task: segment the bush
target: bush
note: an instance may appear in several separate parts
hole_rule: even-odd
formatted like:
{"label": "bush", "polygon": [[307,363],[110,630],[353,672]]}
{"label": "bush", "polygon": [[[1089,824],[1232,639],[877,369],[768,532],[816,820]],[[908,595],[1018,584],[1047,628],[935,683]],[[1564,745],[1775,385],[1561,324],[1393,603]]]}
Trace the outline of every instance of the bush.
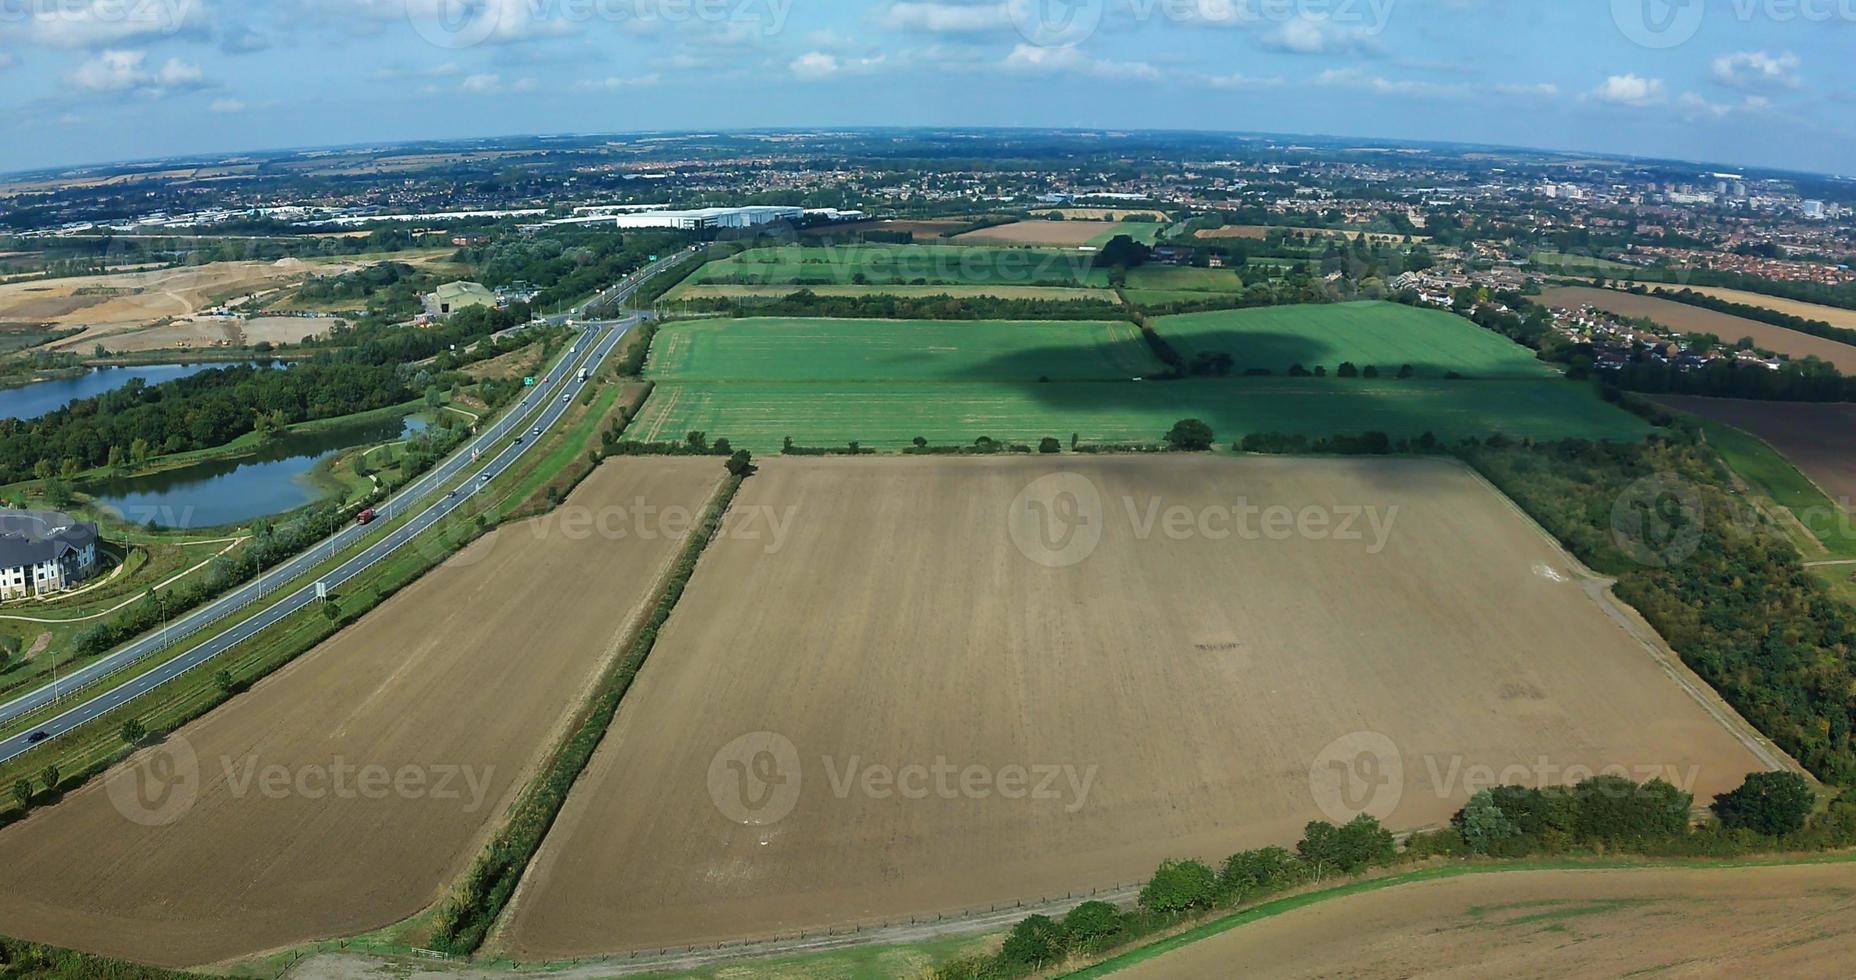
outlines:
{"label": "bush", "polygon": [[1008,936],[1001,950],[1000,959],[1006,965],[1035,971],[1056,963],[1064,957],[1068,939],[1063,928],[1047,916],[1033,915],[1019,922]]}
{"label": "bush", "polygon": [[1678,836],[1689,828],[1693,796],[1659,779],[1640,785],[1623,776],[1601,775],[1579,784],[1574,791],[1577,812],[1575,830],[1579,840],[1586,842],[1616,843]]}
{"label": "bush", "polygon": [[1503,842],[1520,835],[1520,829],[1496,803],[1492,790],[1483,790],[1475,795],[1452,822],[1466,844],[1474,852],[1488,854]]}
{"label": "bush", "polygon": [[1240,852],[1228,858],[1219,875],[1218,885],[1220,893],[1228,899],[1239,900],[1247,896],[1277,891],[1300,883],[1306,878],[1306,869],[1292,852],[1280,847],[1269,847],[1256,850]]}
{"label": "bush", "polygon": [[1152,913],[1171,915],[1207,907],[1212,903],[1216,890],[1216,877],[1210,867],[1198,860],[1169,860],[1161,864],[1149,882],[1142,890],[1138,900],[1141,908]]}
{"label": "bush", "polygon": [[1053,454],[1059,454],[1062,450],[1062,443],[1057,439],[1053,437],[1046,437],[1039,442],[1039,452],[1046,455]]}
{"label": "bush", "polygon": [[1390,862],[1396,855],[1396,845],[1390,831],[1383,828],[1377,819],[1367,814],[1362,814],[1341,828],[1319,820],[1306,825],[1304,838],[1297,846],[1303,860],[1318,872],[1337,871],[1348,874],[1355,874],[1372,865]]}
{"label": "bush", "polygon": [[1113,943],[1123,929],[1122,913],[1115,906],[1101,901],[1089,901],[1078,906],[1063,918],[1062,926],[1071,947],[1080,953],[1095,953]]}
{"label": "bush", "polygon": [[1212,428],[1206,423],[1197,419],[1185,419],[1176,423],[1165,437],[1166,443],[1177,451],[1206,451],[1212,448],[1215,437]]}
{"label": "bush", "polygon": [[1816,802],[1816,797],[1807,781],[1793,772],[1761,772],[1750,774],[1738,789],[1716,796],[1712,809],[1725,827],[1732,829],[1748,829],[1760,834],[1776,837],[1798,832],[1804,828]]}

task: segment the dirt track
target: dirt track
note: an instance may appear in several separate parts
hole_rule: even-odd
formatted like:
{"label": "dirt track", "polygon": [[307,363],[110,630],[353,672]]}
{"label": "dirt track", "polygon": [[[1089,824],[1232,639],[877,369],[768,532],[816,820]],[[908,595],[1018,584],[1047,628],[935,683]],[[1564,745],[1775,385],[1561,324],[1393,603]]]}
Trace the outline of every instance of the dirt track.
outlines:
{"label": "dirt track", "polygon": [[1437,977],[1485,978],[1582,977],[1823,977],[1849,975],[1851,942],[1856,941],[1856,864],[1731,868],[1727,869],[1506,872],[1414,884],[1319,903],[1234,929],[1114,974],[1127,980],[1166,980],[1241,975],[1250,980],[1315,977],[1386,978]]}
{"label": "dirt track", "polygon": [[[499,942],[520,959],[549,959],[897,921],[1138,881],[1166,856],[1222,857],[1243,847],[1292,842],[1344,794],[1401,829],[1442,824],[1472,792],[1473,767],[1524,766],[1509,781],[1565,781],[1606,765],[1675,778],[1704,799],[1763,767],[1588,596],[1567,558],[1468,472],[1444,462],[1162,457],[1089,460],[770,460],[736,500],[735,512],[791,514],[783,543],[726,535],[711,550],[524,884]],[[1138,528],[1153,500],[1163,509],[1229,506],[1399,507],[1380,551],[1334,534],[1251,539]],[[1074,567],[1047,568],[1019,550],[1007,528],[1011,502],[1036,479],[1067,472],[1099,493],[1101,545]],[[1382,732],[1392,745],[1376,784],[1343,784],[1364,756],[1346,736]],[[1011,766],[1067,768],[1047,796],[1007,793]],[[947,764],[962,773],[956,787],[883,782],[879,772]],[[742,734],[765,731],[789,738],[795,760],[767,751],[723,752]],[[1023,514],[1056,513],[1071,505],[1042,483]],[[999,780],[973,792],[964,781],[969,765]],[[787,792],[791,814],[772,819]],[[1085,793],[1068,779],[1093,774]]]}
{"label": "dirt track", "polygon": [[[546,519],[503,529],[479,542],[330,641],[169,740],[189,747],[197,763],[197,796],[187,792],[185,756],[154,750],[0,835],[0,933],[177,967],[214,962],[308,940],[357,934],[397,922],[432,904],[464,869],[609,655],[680,543],[665,535],[616,538]],[[716,460],[619,460],[601,467],[569,499],[568,507],[631,508],[639,498],[660,507],[701,508],[724,472]],[[174,760],[180,817],[165,827],[142,823],[132,780]],[[382,790],[362,768],[379,767],[394,780]]]}

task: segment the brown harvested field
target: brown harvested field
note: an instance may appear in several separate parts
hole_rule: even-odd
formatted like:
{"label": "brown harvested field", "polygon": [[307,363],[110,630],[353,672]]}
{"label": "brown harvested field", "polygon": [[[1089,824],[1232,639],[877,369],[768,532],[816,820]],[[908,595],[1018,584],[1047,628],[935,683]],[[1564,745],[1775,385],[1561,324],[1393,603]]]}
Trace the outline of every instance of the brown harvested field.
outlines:
{"label": "brown harvested field", "polygon": [[[199,266],[62,279],[21,281],[0,285],[0,321],[44,324],[55,329],[81,328],[83,332],[54,346],[87,351],[100,341],[112,350],[127,351],[175,347],[185,343],[195,346],[216,346],[225,336],[224,324],[211,318],[189,319],[222,301],[298,282],[312,272],[326,275],[359,269],[364,262],[283,260],[275,262],[223,262]],[[152,341],[138,335],[149,328],[163,333]]]}
{"label": "brown harvested field", "polygon": [[951,240],[958,244],[973,245],[1038,245],[1072,247],[1085,246],[1116,229],[1117,225],[1106,222],[1079,222],[1036,220],[1028,220],[989,227],[962,234]]}
{"label": "brown harvested field", "polygon": [[1656,297],[1594,287],[1555,287],[1543,291],[1536,301],[1552,308],[1577,309],[1589,306],[1620,316],[1631,318],[1646,317],[1667,328],[1681,332],[1714,334],[1728,345],[1750,336],[1758,347],[1796,358],[1815,356],[1830,363],[1845,373],[1856,372],[1856,347],[1750,319]]}
{"label": "brown harvested field", "polygon": [[1851,944],[1856,941],[1856,864],[1842,863],[1764,867],[1500,872],[1416,883],[1320,902],[1243,925],[1112,974],[1126,980],[1183,980],[1240,974],[1250,980],[1343,976],[1363,980],[1403,978],[1672,977],[1847,977]]}
{"label": "brown harvested field", "polygon": [[1758,293],[1717,287],[1684,286],[1693,292],[1735,303],[1760,307],[1797,317],[1825,322],[1846,329],[1856,329],[1856,310],[1847,309],[1781,298]]}
{"label": "brown harvested field", "polygon": [[1782,454],[1833,500],[1856,501],[1856,404],[1758,401],[1658,394],[1656,400],[1677,409],[1737,428],[1756,436]]}
{"label": "brown harvested field", "polygon": [[[175,756],[154,749],[0,834],[7,886],[0,893],[0,930],[17,937],[178,967],[211,963],[310,940],[357,934],[398,922],[433,904],[467,867],[610,657],[680,543],[666,536],[583,534],[557,518],[511,526],[486,537],[331,640],[168,740],[170,746],[187,745],[197,762],[197,801],[166,827],[133,821],[136,779]],[[620,461],[600,467],[569,499],[600,514],[639,503],[700,510],[723,473],[716,460]]]}
{"label": "brown harvested field", "polygon": [[[1236,238],[1256,240],[1264,240],[1273,231],[1298,232],[1310,237],[1343,237],[1351,241],[1366,235],[1371,243],[1382,244],[1402,243],[1406,236],[1399,234],[1372,232],[1353,230],[1254,225],[1230,225],[1212,229],[1203,229],[1195,232],[1195,237],[1203,239]],[[1412,235],[1413,243],[1430,242],[1430,236]]]}
{"label": "brown harvested field", "polygon": [[[1163,858],[1295,842],[1309,819],[1348,819],[1347,798],[1403,828],[1442,825],[1483,781],[1576,782],[1582,766],[1670,776],[1706,799],[1766,765],[1717,719],[1732,713],[1678,684],[1679,676],[1601,606],[1563,553],[1470,471],[1445,461],[1179,457],[1174,458],[769,460],[734,501],[736,516],[783,520],[782,537],[724,534],[711,548],[519,892],[500,940],[503,953],[547,959],[887,922],[1139,881]],[[1336,763],[1378,747],[1387,790],[1346,795]],[[1217,513],[1288,506],[1309,535],[1281,534],[1280,518]],[[767,753],[738,751],[743,734],[778,732]],[[1076,552],[1050,552],[1038,543],[1081,528]]]}
{"label": "brown harvested field", "polygon": [[682,299],[718,298],[779,299],[804,289],[818,296],[849,297],[884,295],[906,298],[928,298],[932,297],[1024,299],[1062,301],[1092,300],[1115,303],[1119,299],[1113,290],[1063,287],[996,285],[825,285],[813,286],[713,284],[685,282],[665,296],[666,301],[673,302]]}

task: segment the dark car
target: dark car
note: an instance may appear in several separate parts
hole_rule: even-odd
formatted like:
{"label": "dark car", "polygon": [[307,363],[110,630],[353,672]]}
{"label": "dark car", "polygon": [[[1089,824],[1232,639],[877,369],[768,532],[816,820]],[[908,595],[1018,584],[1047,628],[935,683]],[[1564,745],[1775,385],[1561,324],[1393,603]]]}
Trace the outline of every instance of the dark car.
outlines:
{"label": "dark car", "polygon": [[52,737],[48,732],[41,730],[34,732],[28,736],[28,743],[36,745]]}

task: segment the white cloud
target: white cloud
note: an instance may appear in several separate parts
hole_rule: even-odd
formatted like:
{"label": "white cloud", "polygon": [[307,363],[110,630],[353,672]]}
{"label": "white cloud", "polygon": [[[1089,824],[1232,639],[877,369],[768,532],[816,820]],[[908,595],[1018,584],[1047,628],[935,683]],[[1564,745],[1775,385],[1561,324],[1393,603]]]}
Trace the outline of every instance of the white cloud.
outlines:
{"label": "white cloud", "polygon": [[1445,84],[1416,80],[1394,79],[1368,75],[1358,68],[1328,69],[1314,78],[1315,85],[1353,88],[1382,95],[1435,98],[1455,98],[1468,94],[1468,88],[1458,84]]}
{"label": "white cloud", "polygon": [[1771,107],[1771,100],[1763,96],[1747,95],[1738,103],[1715,103],[1691,92],[1682,94],[1676,101],[1677,108],[1688,118],[1723,119],[1735,114],[1753,114],[1761,112]]}
{"label": "white cloud", "polygon": [[464,94],[477,95],[498,95],[506,93],[523,93],[535,91],[539,86],[534,78],[523,78],[506,85],[501,75],[496,73],[481,73],[467,76],[458,84],[457,91]]}
{"label": "white cloud", "polygon": [[1798,56],[1789,52],[1774,55],[1764,51],[1747,51],[1721,55],[1712,62],[1711,75],[1717,83],[1737,88],[1758,89],[1797,88],[1802,84],[1798,72],[1801,62]]}
{"label": "white cloud", "polygon": [[1378,49],[1369,30],[1364,28],[1343,25],[1332,20],[1303,15],[1286,21],[1274,30],[1263,35],[1262,42],[1266,48],[1280,52],[1304,55],[1361,54],[1378,54]]}
{"label": "white cloud", "polygon": [[1636,107],[1647,107],[1661,105],[1667,101],[1666,86],[1661,79],[1645,78],[1632,74],[1612,75],[1589,95],[1592,99],[1606,103]]}
{"label": "white cloud", "polygon": [[1002,66],[1008,70],[1034,74],[1071,75],[1101,78],[1156,80],[1162,76],[1159,70],[1151,64],[1140,62],[1118,62],[1096,59],[1087,55],[1077,47],[1046,47],[1019,43],[1005,60]]}
{"label": "white cloud", "polygon": [[626,89],[657,86],[661,81],[662,77],[658,72],[635,77],[608,77],[601,79],[585,79],[575,83],[576,90],[584,92],[613,92]]}
{"label": "white cloud", "polygon": [[992,2],[972,4],[943,2],[917,2],[906,0],[890,4],[879,19],[883,25],[892,29],[933,33],[978,33],[1010,28],[1012,22],[1005,2]]}
{"label": "white cloud", "polygon": [[1509,97],[1551,99],[1556,98],[1560,95],[1561,91],[1558,85],[1551,83],[1523,84],[1519,83],[1502,83],[1495,86],[1496,92]]}
{"label": "white cloud", "polygon": [[804,80],[822,80],[849,74],[866,74],[880,68],[886,61],[886,57],[881,55],[863,58],[842,58],[834,54],[818,51],[813,51],[802,55],[792,61],[789,66],[794,75]]}
{"label": "white cloud", "polygon": [[1212,88],[1228,90],[1245,90],[1280,87],[1286,84],[1286,80],[1279,76],[1275,76],[1264,78],[1248,76],[1238,73],[1222,75],[1209,75],[1202,78],[1203,83]]}
{"label": "white cloud", "polygon": [[103,50],[95,57],[81,64],[70,76],[70,81],[79,88],[92,93],[135,93],[158,97],[172,91],[201,88],[206,86],[203,72],[197,65],[172,57],[155,70],[147,67],[147,52],[136,50]]}
{"label": "white cloud", "polygon": [[221,114],[234,114],[243,112],[248,108],[246,103],[236,99],[219,99],[213,101],[209,107],[211,112]]}

